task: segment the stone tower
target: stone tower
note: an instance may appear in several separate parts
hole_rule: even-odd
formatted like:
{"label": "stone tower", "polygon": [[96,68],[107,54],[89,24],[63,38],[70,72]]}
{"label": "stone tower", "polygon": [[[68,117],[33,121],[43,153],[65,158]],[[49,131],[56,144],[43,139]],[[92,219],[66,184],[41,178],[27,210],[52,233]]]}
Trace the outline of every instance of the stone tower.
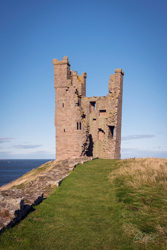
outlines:
{"label": "stone tower", "polygon": [[55,112],[56,140],[56,159],[60,160],[72,158],[78,158],[82,156],[89,156],[112,159],[120,159],[121,130],[122,110],[122,98],[123,78],[124,72],[120,69],[116,69],[114,75],[113,73],[110,77],[108,86],[109,92],[107,96],[95,97],[86,97],[86,80],[87,74],[83,73],[80,77],[76,71],[70,70],[70,65],[67,57],[66,56],[60,61],[53,59],[54,71],[55,102],[56,107]]}

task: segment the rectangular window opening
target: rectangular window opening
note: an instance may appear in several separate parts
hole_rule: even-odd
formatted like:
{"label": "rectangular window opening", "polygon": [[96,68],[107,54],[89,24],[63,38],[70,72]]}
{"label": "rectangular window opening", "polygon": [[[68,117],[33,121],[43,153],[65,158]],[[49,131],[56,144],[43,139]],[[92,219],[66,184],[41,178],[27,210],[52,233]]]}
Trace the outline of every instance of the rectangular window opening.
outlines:
{"label": "rectangular window opening", "polygon": [[106,115],[106,110],[99,110],[100,117],[105,117]]}
{"label": "rectangular window opening", "polygon": [[62,107],[64,107],[64,103],[62,103]]}
{"label": "rectangular window opening", "polygon": [[115,138],[114,137],[114,133],[115,127],[113,126],[108,126],[109,128],[109,132],[108,137],[111,139]]}
{"label": "rectangular window opening", "polygon": [[81,122],[77,122],[77,130],[81,130]]}
{"label": "rectangular window opening", "polygon": [[96,102],[90,102],[90,112],[96,111]]}

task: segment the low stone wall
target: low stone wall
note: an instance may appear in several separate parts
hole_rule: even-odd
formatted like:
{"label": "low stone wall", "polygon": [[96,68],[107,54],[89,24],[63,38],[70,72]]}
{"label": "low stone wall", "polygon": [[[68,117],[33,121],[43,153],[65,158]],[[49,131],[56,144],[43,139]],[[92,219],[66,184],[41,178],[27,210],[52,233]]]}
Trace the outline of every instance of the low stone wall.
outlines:
{"label": "low stone wall", "polygon": [[[58,187],[63,179],[67,177],[74,168],[80,163],[85,163],[95,158],[89,157],[82,157],[84,158],[66,160],[60,161],[56,161],[50,162],[51,166],[50,170],[37,175],[37,178],[34,178],[24,185],[24,183],[15,187],[11,187],[10,189],[0,191],[0,233],[5,229],[13,226],[23,218],[25,217],[27,213],[31,210],[33,206],[38,205],[43,199],[47,197],[47,194],[51,191],[54,186]],[[47,163],[43,165],[44,167]]]}

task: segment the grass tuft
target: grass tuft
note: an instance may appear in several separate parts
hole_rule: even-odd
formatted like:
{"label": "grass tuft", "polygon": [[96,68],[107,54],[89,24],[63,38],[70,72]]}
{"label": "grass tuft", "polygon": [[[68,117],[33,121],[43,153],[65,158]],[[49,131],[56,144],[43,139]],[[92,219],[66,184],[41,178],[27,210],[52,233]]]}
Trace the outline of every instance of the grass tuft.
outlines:
{"label": "grass tuft", "polygon": [[[115,188],[117,201],[122,203],[129,212],[130,217],[129,220],[129,227],[126,223],[124,226],[126,234],[134,238],[137,244],[137,240],[141,245],[147,243],[147,246],[153,242],[159,245],[159,243],[163,250],[163,246],[167,247],[167,237],[166,230],[164,229],[167,225],[167,201],[166,197],[167,177],[167,159],[157,159],[149,158],[147,159],[130,159],[122,161],[122,165],[118,168],[111,172],[109,177],[111,182]],[[154,247],[149,249],[155,249]]]}

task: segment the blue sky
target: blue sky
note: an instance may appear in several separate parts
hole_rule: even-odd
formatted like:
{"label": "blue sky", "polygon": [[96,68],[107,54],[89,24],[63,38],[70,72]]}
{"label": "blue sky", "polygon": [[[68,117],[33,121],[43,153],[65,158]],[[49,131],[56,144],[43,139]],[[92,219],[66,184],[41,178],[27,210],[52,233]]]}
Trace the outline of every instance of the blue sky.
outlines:
{"label": "blue sky", "polygon": [[137,157],[160,157],[167,158],[167,83],[166,79],[167,59],[167,0],[125,0],[72,1],[63,0],[59,1],[53,0],[7,0],[0,3],[0,131],[0,159],[27,159],[40,158],[51,159],[55,158],[54,97],[53,68],[52,59],[56,58],[60,60],[67,54],[72,68],[80,74],[87,71],[87,96],[98,96],[107,95],[109,76],[114,73],[115,68],[121,68],[125,71],[124,82],[122,131],[122,158]]}

